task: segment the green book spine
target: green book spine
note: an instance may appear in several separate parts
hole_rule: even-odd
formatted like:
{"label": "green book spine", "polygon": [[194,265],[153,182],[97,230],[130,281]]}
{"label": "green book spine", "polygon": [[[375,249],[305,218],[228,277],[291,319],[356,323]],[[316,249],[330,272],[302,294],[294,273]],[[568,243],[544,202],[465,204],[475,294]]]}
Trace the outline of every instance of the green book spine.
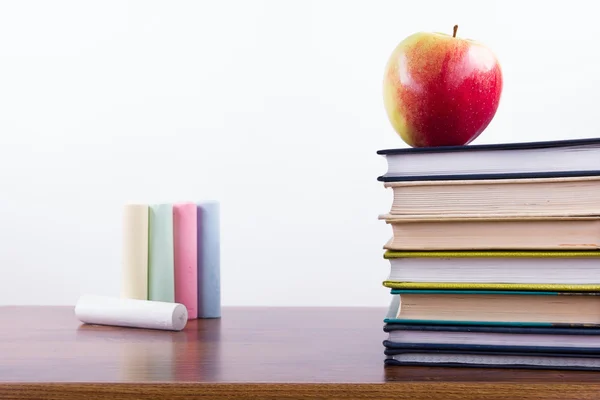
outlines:
{"label": "green book spine", "polygon": [[149,219],[149,246],[148,269],[148,294],[149,300],[169,302],[174,302],[174,258],[173,235],[173,216],[172,205],[168,204],[159,204],[150,206]]}
{"label": "green book spine", "polygon": [[[402,289],[392,289],[390,294],[415,294],[419,295],[438,294],[446,294],[453,295],[458,294],[481,295],[520,295],[553,296],[563,295],[564,293],[548,291],[513,291],[491,290],[424,290]],[[572,295],[581,293],[571,293]]]}

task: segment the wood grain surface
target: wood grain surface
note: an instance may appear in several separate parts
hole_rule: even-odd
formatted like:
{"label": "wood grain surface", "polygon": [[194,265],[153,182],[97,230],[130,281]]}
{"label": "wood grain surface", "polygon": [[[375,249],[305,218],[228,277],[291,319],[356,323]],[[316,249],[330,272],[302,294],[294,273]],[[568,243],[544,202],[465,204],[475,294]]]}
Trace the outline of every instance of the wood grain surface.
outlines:
{"label": "wood grain surface", "polygon": [[386,310],[370,308],[224,308],[222,319],[191,320],[183,331],[175,332],[83,325],[75,319],[72,307],[0,307],[0,398],[29,399],[75,399],[91,397],[99,399],[238,398],[273,399],[307,398],[422,399],[585,399],[600,398],[600,372],[583,372],[406,367],[383,367],[382,320]]}

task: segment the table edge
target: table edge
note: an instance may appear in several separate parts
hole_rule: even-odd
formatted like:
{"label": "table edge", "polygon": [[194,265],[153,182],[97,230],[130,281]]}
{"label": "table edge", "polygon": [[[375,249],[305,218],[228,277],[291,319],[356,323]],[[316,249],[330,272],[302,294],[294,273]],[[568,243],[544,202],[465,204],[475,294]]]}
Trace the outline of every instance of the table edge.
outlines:
{"label": "table edge", "polygon": [[126,382],[120,383],[104,382],[41,382],[0,382],[0,398],[39,399],[41,394],[46,398],[59,399],[73,399],[92,394],[97,399],[139,399],[163,397],[186,398],[210,398],[215,399],[236,397],[269,399],[288,398],[292,395],[296,398],[342,398],[357,397],[369,399],[378,399],[391,396],[396,399],[447,399],[451,398],[488,400],[495,399],[556,399],[575,398],[584,400],[597,398],[600,391],[600,383],[504,382],[469,382],[424,381],[420,382],[342,383],[283,383],[273,382],[257,383],[235,382],[216,383],[194,382]]}

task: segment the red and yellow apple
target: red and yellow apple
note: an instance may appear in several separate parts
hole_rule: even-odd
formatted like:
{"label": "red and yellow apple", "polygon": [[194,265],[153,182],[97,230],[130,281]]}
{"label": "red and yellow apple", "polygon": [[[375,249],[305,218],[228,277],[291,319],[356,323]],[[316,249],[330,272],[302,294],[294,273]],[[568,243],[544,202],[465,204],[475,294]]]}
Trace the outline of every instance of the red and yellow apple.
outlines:
{"label": "red and yellow apple", "polygon": [[499,104],[503,85],[503,80],[500,65],[496,57],[488,47],[473,40],[456,37],[457,25],[453,35],[433,32],[418,32],[401,41],[393,51],[387,63],[384,78],[384,103],[387,115],[394,129],[405,142],[412,147],[425,147],[463,145],[470,143],[484,131],[495,115]]}

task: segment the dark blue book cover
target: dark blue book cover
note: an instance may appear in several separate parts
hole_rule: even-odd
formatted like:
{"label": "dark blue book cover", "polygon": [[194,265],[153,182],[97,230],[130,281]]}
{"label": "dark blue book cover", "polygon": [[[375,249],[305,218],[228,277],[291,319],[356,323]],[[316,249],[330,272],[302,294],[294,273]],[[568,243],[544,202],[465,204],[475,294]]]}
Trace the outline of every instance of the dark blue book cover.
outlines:
{"label": "dark blue book cover", "polygon": [[600,371],[600,355],[585,353],[571,353],[516,351],[466,350],[462,351],[443,349],[386,348],[384,352],[385,356],[384,362],[385,366],[424,366],[447,367],[482,368],[542,369],[561,370],[583,370]]}

